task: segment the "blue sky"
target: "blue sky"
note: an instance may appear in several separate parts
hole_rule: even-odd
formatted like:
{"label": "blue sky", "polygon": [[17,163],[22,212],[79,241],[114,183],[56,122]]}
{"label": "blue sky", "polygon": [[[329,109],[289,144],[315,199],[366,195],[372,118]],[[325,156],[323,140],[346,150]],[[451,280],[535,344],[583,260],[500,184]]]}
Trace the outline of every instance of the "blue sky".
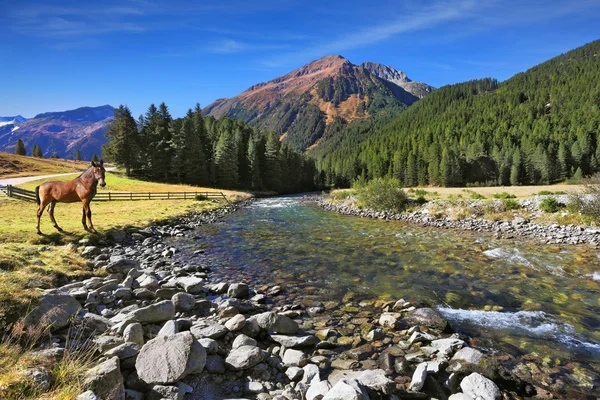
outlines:
{"label": "blue sky", "polygon": [[127,104],[136,116],[144,112],[150,103],[166,102],[175,118],[181,116],[197,102],[204,106],[218,98],[234,96],[254,84],[272,79],[324,55],[341,54],[355,64],[370,61],[386,64],[406,72],[411,79],[437,86],[489,76],[503,80],[536,64],[600,37],[600,1],[475,0],[345,1],[277,0],[237,1],[146,1],[142,0],[100,1],[55,1],[49,2],[0,0],[0,115],[22,114],[28,118],[42,112],[71,109],[86,105]]}

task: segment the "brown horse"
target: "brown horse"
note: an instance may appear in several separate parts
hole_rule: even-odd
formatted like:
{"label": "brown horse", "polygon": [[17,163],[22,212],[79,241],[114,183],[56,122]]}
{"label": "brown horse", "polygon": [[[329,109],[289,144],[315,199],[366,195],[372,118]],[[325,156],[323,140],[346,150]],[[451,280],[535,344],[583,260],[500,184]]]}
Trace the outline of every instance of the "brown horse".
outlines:
{"label": "brown horse", "polygon": [[[37,233],[41,235],[40,226],[40,220],[44,210],[49,204],[48,213],[56,229],[62,232],[55,219],[54,214],[54,209],[57,202],[70,203],[81,201],[83,205],[83,212],[82,223],[85,230],[92,233],[97,233],[93,226],[90,204],[96,193],[98,182],[102,188],[106,185],[105,180],[105,172],[103,159],[99,164],[92,161],[91,166],[77,178],[73,180],[64,182],[60,181],[50,181],[36,187],[36,201],[39,206],[37,213]],[[86,223],[86,215],[89,222],[89,229]]]}

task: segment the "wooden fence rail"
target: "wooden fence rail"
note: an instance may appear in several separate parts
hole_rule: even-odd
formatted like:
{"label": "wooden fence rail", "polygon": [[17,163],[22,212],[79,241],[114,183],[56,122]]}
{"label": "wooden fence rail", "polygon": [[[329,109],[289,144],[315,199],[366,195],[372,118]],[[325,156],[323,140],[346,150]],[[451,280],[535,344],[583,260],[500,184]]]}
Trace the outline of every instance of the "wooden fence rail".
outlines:
{"label": "wooden fence rail", "polygon": [[[199,197],[206,199],[222,199],[229,202],[226,197],[222,192],[204,192],[198,191],[196,192],[101,192],[96,194],[93,201],[112,201],[155,200],[180,200],[195,199]],[[15,198],[27,201],[36,201],[35,192],[18,188],[10,185],[0,186],[0,191],[6,195]]]}

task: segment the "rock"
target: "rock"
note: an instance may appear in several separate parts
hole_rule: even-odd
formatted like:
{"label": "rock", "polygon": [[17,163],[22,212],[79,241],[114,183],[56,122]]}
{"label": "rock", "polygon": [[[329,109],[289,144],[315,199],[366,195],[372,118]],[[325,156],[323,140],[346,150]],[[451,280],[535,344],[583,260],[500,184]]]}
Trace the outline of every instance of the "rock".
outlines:
{"label": "rock", "polygon": [[228,297],[233,298],[248,298],[249,294],[249,288],[247,284],[241,283],[234,283],[229,286],[227,293]]}
{"label": "rock", "polygon": [[247,382],[245,386],[245,392],[248,393],[253,394],[257,394],[262,392],[265,390],[263,384],[259,382],[253,381],[251,382]]}
{"label": "rock", "polygon": [[205,366],[206,370],[210,373],[217,374],[224,374],[226,371],[225,361],[224,360],[221,356],[217,355],[211,355],[207,357],[206,365]]}
{"label": "rock", "polygon": [[226,322],[225,321],[225,326],[228,330],[233,332],[239,330],[243,328],[246,322],[246,318],[241,314],[237,314],[230,319]]}
{"label": "rock", "polygon": [[211,291],[216,294],[222,294],[227,292],[229,287],[229,284],[224,282],[220,282],[222,283],[218,283],[212,286]]}
{"label": "rock", "polygon": [[459,339],[453,338],[448,338],[444,339],[433,340],[430,345],[438,350],[438,354],[442,356],[447,357],[453,353],[460,348],[464,347],[465,343],[464,341]]}
{"label": "rock", "polygon": [[437,311],[431,308],[420,308],[410,312],[404,317],[404,321],[412,325],[422,325],[429,328],[444,330],[448,327],[448,323],[446,319]]}
{"label": "rock", "polygon": [[303,376],[301,382],[310,385],[317,382],[321,381],[320,372],[319,368],[317,365],[313,364],[307,364],[302,368],[303,372]]}
{"label": "rock", "polygon": [[67,295],[49,294],[41,297],[39,305],[25,317],[24,322],[25,328],[32,327],[43,327],[51,326],[53,331],[68,326],[72,317],[78,313],[81,308],[80,303],[74,297]]}
{"label": "rock", "polygon": [[104,353],[109,350],[123,343],[123,339],[118,336],[111,336],[107,335],[105,336],[101,336],[94,339],[94,342],[98,348],[99,353]]}
{"label": "rock", "polygon": [[113,357],[91,369],[85,374],[84,386],[93,392],[100,399],[124,399],[124,390],[123,377],[121,373],[119,358],[117,357]]}
{"label": "rock", "polygon": [[463,393],[457,393],[452,395],[447,399],[450,400],[474,400],[473,397],[470,396]]}
{"label": "rock", "polygon": [[384,331],[380,328],[375,328],[377,329],[370,330],[365,336],[365,340],[369,341],[370,342],[382,339],[385,335]]}
{"label": "rock", "polygon": [[254,339],[247,336],[243,334],[237,336],[233,342],[232,346],[232,350],[242,346],[257,346],[257,341]]}
{"label": "rock", "polygon": [[462,392],[475,398],[480,398],[483,400],[498,400],[502,399],[502,394],[496,384],[489,379],[477,373],[472,373],[461,381],[460,385]]}
{"label": "rock", "polygon": [[303,368],[300,368],[296,366],[288,367],[285,373],[288,378],[292,381],[299,381],[302,377],[304,373],[304,372]]}
{"label": "rock", "polygon": [[355,380],[349,379],[341,379],[335,384],[323,398],[322,400],[368,400],[369,398],[366,392],[360,388]]}
{"label": "rock", "polygon": [[139,285],[142,289],[143,288],[151,290],[155,289],[158,287],[159,281],[155,276],[151,275],[143,275],[138,279]]}
{"label": "rock", "polygon": [[423,387],[425,383],[425,380],[427,376],[427,364],[428,363],[424,362],[419,364],[413,374],[411,382],[409,388],[410,391],[420,391]]}
{"label": "rock", "polygon": [[481,360],[485,356],[480,351],[469,347],[466,347],[461,349],[455,353],[451,360],[452,362],[456,361],[460,361],[468,363],[477,365]]}
{"label": "rock", "polygon": [[93,391],[89,390],[80,394],[76,397],[76,400],[100,400],[95,394]]}
{"label": "rock", "polygon": [[139,377],[147,383],[154,384],[165,384],[177,382],[192,373],[198,373],[203,369],[206,362],[206,352],[202,346],[194,338],[191,333],[186,331],[170,336],[160,336],[147,342],[142,348],[137,358],[135,366]]}
{"label": "rock", "polygon": [[52,374],[44,367],[34,367],[23,371],[23,375],[27,377],[33,384],[35,391],[40,392],[46,392],[50,390],[54,381]]}
{"label": "rock", "polygon": [[[209,338],[200,338],[202,339],[198,339],[198,341],[205,349],[208,355],[216,354],[218,351],[219,347],[218,343],[214,340]],[[256,340],[254,343],[256,344]]]}
{"label": "rock", "polygon": [[395,328],[399,319],[402,317],[402,313],[392,312],[385,312],[380,316],[379,320],[379,324],[384,327],[388,327]]}
{"label": "rock", "polygon": [[188,293],[179,292],[172,296],[171,300],[175,306],[175,310],[179,312],[184,312],[191,311],[195,307],[196,301],[195,297]]}
{"label": "rock", "polygon": [[177,284],[184,289],[187,293],[192,294],[200,294],[203,290],[203,284],[204,280],[201,278],[190,276],[185,277],[177,279]]}
{"label": "rock", "polygon": [[225,361],[226,366],[230,369],[234,371],[242,370],[250,368],[254,366],[262,361],[264,357],[262,352],[259,347],[254,346],[244,345],[232,350],[227,357]]}
{"label": "rock", "polygon": [[297,336],[275,335],[271,335],[271,339],[276,342],[288,348],[298,348],[312,346],[316,345],[318,341],[316,337],[311,335],[307,336]]}
{"label": "rock", "polygon": [[365,387],[376,392],[387,394],[392,394],[395,387],[395,382],[386,377],[385,372],[380,369],[378,370],[366,370],[359,375],[357,379],[360,384]]}
{"label": "rock", "polygon": [[261,328],[257,321],[256,316],[253,316],[248,318],[247,317],[245,325],[242,331],[246,335],[250,337],[255,337],[259,335],[261,331]]}
{"label": "rock", "polygon": [[305,359],[305,356],[303,352],[298,350],[291,349],[287,349],[284,354],[282,361],[284,365],[291,366],[299,366],[300,362]]}
{"label": "rock", "polygon": [[125,400],[144,400],[144,396],[143,393],[130,389],[126,389],[125,392]]}
{"label": "rock", "polygon": [[258,324],[261,328],[270,331],[278,333],[289,334],[294,334],[298,331],[299,327],[295,321],[288,317],[276,314],[272,312],[265,312],[255,316]]}
{"label": "rock", "polygon": [[106,271],[110,273],[119,273],[126,274],[132,269],[137,267],[137,260],[129,259],[123,256],[111,256],[108,264],[105,268]]}
{"label": "rock", "polygon": [[179,333],[179,328],[177,322],[174,320],[170,320],[165,323],[157,334],[156,336],[168,336],[173,335],[177,333]]}
{"label": "rock", "polygon": [[166,300],[136,310],[126,316],[128,319],[132,319],[138,322],[153,323],[161,322],[166,321],[173,318],[175,314],[175,307],[172,301]]}
{"label": "rock", "polygon": [[178,387],[172,386],[154,385],[150,391],[145,394],[144,398],[147,400],[183,400],[184,394],[180,392]]}
{"label": "rock", "polygon": [[104,355],[111,358],[113,357],[117,357],[121,360],[133,357],[138,354],[140,346],[136,343],[132,342],[126,342],[107,351]]}
{"label": "rock", "polygon": [[94,332],[95,333],[101,334],[105,332],[112,326],[112,322],[108,319],[94,313],[88,312],[83,316],[81,321],[84,327],[85,328]]}
{"label": "rock", "polygon": [[95,246],[86,246],[81,254],[83,257],[90,258],[94,257],[100,254],[101,253],[101,249]]}
{"label": "rock", "polygon": [[123,333],[123,337],[126,342],[132,342],[137,343],[141,347],[144,343],[144,333],[142,325],[139,323],[132,323],[126,327]]}
{"label": "rock", "polygon": [[306,400],[316,400],[322,398],[319,396],[325,396],[329,392],[331,388],[331,384],[326,380],[324,381],[320,381],[315,383],[310,386],[305,396]]}
{"label": "rock", "polygon": [[190,330],[193,335],[198,339],[203,338],[207,338],[216,339],[221,337],[225,335],[228,331],[226,327],[218,323],[211,321],[203,321],[200,323],[192,326]]}

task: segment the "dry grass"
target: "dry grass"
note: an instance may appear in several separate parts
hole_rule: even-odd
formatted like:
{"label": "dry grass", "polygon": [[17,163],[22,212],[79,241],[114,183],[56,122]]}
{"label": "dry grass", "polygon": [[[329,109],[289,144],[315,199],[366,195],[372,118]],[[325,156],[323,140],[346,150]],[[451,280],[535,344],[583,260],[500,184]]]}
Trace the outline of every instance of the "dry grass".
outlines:
{"label": "dry grass", "polygon": [[542,191],[562,191],[570,193],[574,193],[583,192],[584,185],[575,185],[559,184],[557,185],[525,186],[506,186],[502,187],[498,186],[488,187],[458,187],[454,188],[436,187],[426,187],[412,188],[416,190],[419,189],[437,193],[436,198],[447,198],[453,196],[460,196],[465,199],[469,199],[469,192],[475,192],[490,199],[494,194],[498,194],[504,192],[515,195],[518,198],[523,198],[530,197],[537,194]]}
{"label": "dry grass", "polygon": [[83,171],[89,166],[89,162],[85,161],[80,161],[57,159],[45,159],[26,156],[21,156],[4,152],[0,152],[0,178],[11,178],[24,176],[57,174]]}

